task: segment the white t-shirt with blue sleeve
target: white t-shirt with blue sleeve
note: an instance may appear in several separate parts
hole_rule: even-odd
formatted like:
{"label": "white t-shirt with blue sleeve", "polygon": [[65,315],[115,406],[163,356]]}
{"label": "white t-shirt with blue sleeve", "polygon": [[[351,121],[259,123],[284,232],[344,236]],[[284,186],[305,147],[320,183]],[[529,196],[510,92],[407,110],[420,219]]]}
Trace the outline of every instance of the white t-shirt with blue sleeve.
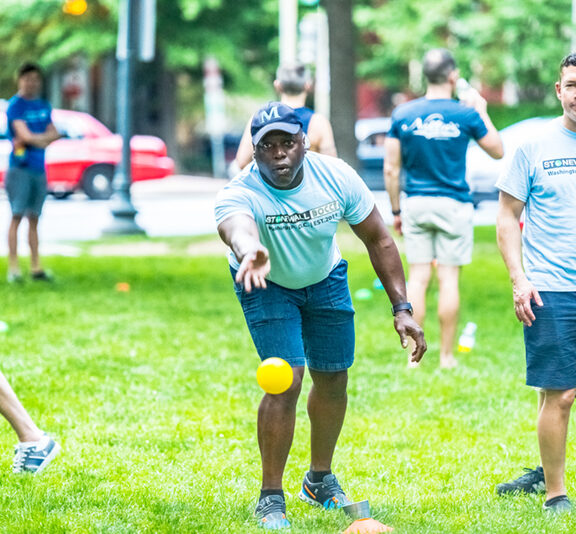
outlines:
{"label": "white t-shirt with blue sleeve", "polygon": [[537,137],[527,142],[518,148],[508,168],[499,178],[496,187],[525,203],[525,218],[522,237],[523,263],[526,276],[538,291],[576,291],[576,133],[564,128],[561,116],[547,124]]}
{"label": "white t-shirt with blue sleeve", "polygon": [[[359,224],[369,216],[375,205],[373,196],[357,173],[343,161],[337,158],[308,152],[303,163],[303,180],[295,189],[281,190],[270,186],[263,180],[255,161],[220,191],[216,200],[215,213],[217,225],[233,215],[246,214],[255,219],[258,228],[261,243],[269,250],[271,269],[267,279],[284,287],[298,289],[320,282],[326,278],[342,257],[335,238],[339,220],[345,220],[351,225]],[[231,251],[228,259],[233,268],[238,269],[239,263]]]}

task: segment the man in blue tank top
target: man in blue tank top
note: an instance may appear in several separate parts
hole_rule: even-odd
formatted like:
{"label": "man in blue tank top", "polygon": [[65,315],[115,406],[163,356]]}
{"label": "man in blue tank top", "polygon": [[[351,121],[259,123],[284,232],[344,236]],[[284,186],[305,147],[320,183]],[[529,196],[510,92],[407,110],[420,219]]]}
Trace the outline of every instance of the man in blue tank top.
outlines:
{"label": "man in blue tank top", "polygon": [[[415,318],[421,326],[425,320],[426,294],[434,263],[436,265],[439,284],[438,313],[441,333],[440,348],[440,366],[446,368],[454,367],[457,363],[453,354],[459,311],[459,275],[461,266],[470,263],[473,243],[473,207],[471,194],[465,177],[467,148],[470,139],[476,139],[481,147],[494,158],[502,158],[503,152],[501,140],[486,111],[486,101],[474,90],[466,105],[452,98],[458,77],[458,71],[451,53],[444,49],[433,49],[426,54],[423,61],[423,71],[428,83],[426,95],[398,107],[392,115],[392,125],[386,141],[384,170],[386,186],[390,199],[396,233],[404,235],[406,255],[409,265],[408,297],[414,305]],[[401,215],[399,177],[401,168],[405,170],[407,199]]]}
{"label": "man in blue tank top", "polygon": [[[298,63],[290,63],[279,66],[274,83],[274,88],[280,97],[280,101],[294,109],[302,125],[303,132],[307,135],[310,143],[309,150],[331,156],[337,156],[333,131],[329,120],[321,114],[316,113],[305,105],[308,94],[312,88],[312,83],[310,71],[305,65]],[[244,168],[253,160],[253,147],[250,134],[250,120],[247,125],[240,143],[235,160],[234,172]]]}

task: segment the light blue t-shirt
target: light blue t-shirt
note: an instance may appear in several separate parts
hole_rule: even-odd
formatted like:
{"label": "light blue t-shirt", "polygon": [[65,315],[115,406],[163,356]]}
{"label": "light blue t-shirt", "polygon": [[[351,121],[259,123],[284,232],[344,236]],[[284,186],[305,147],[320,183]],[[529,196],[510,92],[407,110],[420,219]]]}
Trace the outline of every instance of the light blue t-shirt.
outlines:
{"label": "light blue t-shirt", "polygon": [[[269,250],[271,269],[267,279],[287,288],[298,289],[317,283],[325,279],[342,258],[335,237],[339,221],[343,219],[352,225],[359,224],[369,216],[374,207],[374,198],[362,180],[353,169],[342,160],[332,157],[308,152],[303,163],[304,178],[297,188],[286,190],[279,190],[264,183],[255,161],[219,192],[216,201],[215,212],[217,225],[232,215],[246,214],[255,219],[262,244]],[[238,270],[239,264],[232,251],[228,258],[232,267]]]}
{"label": "light blue t-shirt", "polygon": [[543,128],[539,135],[518,148],[509,167],[499,178],[496,187],[525,203],[525,218],[523,230],[523,264],[527,277],[538,291],[576,291],[576,133],[564,128],[561,117],[552,121]]}
{"label": "light blue t-shirt", "polygon": [[446,196],[462,202],[472,202],[472,198],[466,178],[466,156],[469,140],[483,138],[489,131],[476,110],[451,99],[436,99],[420,98],[398,106],[392,114],[392,124],[388,137],[399,139],[401,146],[402,165],[406,175],[405,191],[408,196]]}

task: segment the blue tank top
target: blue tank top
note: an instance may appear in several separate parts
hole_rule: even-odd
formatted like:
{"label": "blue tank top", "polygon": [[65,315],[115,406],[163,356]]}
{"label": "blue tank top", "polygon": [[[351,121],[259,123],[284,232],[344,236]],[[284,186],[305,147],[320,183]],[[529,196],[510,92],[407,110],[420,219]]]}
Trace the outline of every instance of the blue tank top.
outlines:
{"label": "blue tank top", "polygon": [[308,131],[311,118],[314,113],[312,109],[306,107],[294,108],[294,110],[298,118],[302,123],[304,133],[307,133]]}

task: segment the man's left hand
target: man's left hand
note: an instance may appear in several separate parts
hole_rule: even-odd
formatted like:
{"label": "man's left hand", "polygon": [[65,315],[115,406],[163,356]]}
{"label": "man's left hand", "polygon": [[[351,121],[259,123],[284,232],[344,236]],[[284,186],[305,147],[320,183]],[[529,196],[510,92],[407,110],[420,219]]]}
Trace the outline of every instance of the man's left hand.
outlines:
{"label": "man's left hand", "polygon": [[427,345],[424,337],[424,333],[422,329],[413,318],[411,314],[407,311],[402,311],[395,314],[394,322],[394,326],[400,337],[401,343],[404,349],[408,346],[408,336],[414,340],[415,346],[411,356],[411,362],[419,363],[427,349]]}

